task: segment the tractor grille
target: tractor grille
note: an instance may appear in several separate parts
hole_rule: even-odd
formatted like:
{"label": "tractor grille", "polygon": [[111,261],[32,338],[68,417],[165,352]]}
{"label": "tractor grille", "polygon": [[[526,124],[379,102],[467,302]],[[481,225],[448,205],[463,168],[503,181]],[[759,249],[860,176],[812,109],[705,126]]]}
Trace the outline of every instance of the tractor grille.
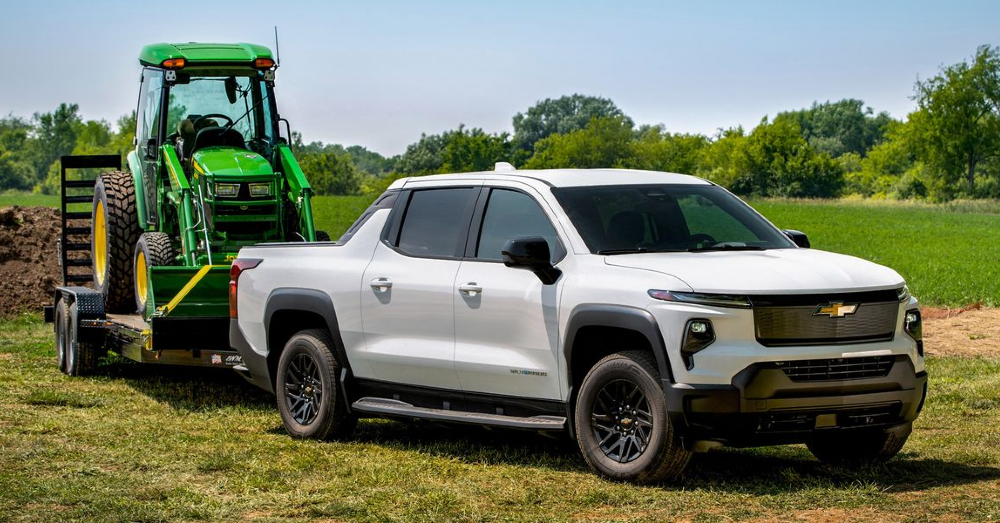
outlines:
{"label": "tractor grille", "polygon": [[215,214],[219,216],[261,215],[276,215],[276,205],[272,203],[267,204],[230,205],[218,205],[215,209]]}
{"label": "tractor grille", "polygon": [[882,377],[887,376],[894,362],[894,356],[878,356],[876,357],[842,358],[832,359],[805,360],[776,363],[777,367],[782,370],[789,379],[794,382],[810,382],[859,379]]}
{"label": "tractor grille", "polygon": [[[777,296],[760,296],[752,297],[756,337],[760,344],[767,346],[846,344],[885,341],[893,339],[899,307],[899,303],[894,290],[884,291],[830,295]],[[823,310],[834,304],[841,304],[849,308],[853,305],[853,312],[841,316],[824,314]]]}

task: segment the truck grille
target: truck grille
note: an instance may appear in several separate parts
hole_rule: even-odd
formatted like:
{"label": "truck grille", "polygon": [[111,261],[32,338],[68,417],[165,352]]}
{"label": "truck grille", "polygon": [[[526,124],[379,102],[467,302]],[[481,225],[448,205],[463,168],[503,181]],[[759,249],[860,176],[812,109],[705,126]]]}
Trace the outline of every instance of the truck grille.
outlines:
{"label": "truck grille", "polygon": [[894,360],[893,356],[878,356],[876,357],[866,357],[808,360],[781,362],[776,364],[792,382],[810,382],[859,379],[885,377],[890,371]]}
{"label": "truck grille", "polygon": [[893,340],[899,308],[899,303],[894,290],[883,291],[829,295],[814,295],[754,296],[750,297],[753,308],[756,336],[759,343],[766,346],[846,344]]}

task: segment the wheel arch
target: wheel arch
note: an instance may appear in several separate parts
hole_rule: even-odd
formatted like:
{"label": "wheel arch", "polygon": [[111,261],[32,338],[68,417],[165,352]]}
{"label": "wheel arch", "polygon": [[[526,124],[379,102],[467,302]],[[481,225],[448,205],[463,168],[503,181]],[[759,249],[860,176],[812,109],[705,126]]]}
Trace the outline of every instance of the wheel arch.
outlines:
{"label": "wheel arch", "polygon": [[644,340],[653,354],[656,361],[661,380],[674,381],[662,334],[654,317],[646,310],[631,307],[599,304],[577,306],[572,312],[568,324],[563,350],[566,363],[566,380],[572,396],[579,387],[581,361],[586,362],[597,356],[594,362],[600,359],[603,355],[577,353],[577,351],[587,351],[592,345],[585,334],[596,329],[605,329],[623,333]]}
{"label": "wheel arch", "polygon": [[273,389],[276,379],[278,362],[285,344],[295,333],[312,328],[320,328],[328,331],[334,343],[334,351],[340,366],[350,372],[350,366],[346,356],[345,346],[341,337],[335,309],[332,298],[319,290],[300,288],[280,288],[272,291],[265,302],[263,317],[267,347],[267,365],[270,383]]}

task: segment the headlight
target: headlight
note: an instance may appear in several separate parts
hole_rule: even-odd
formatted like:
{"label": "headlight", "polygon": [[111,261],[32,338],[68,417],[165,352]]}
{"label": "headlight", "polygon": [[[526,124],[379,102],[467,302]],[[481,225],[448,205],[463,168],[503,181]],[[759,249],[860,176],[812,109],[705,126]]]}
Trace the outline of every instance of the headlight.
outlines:
{"label": "headlight", "polygon": [[693,367],[693,355],[711,345],[715,340],[714,329],[710,320],[704,319],[691,319],[686,324],[682,341],[681,349],[681,353],[686,365],[689,370]]}
{"label": "headlight", "polygon": [[910,293],[907,285],[904,284],[904,286],[896,290],[897,294],[897,297],[900,302],[904,302],[910,297]]}
{"label": "headlight", "polygon": [[250,183],[250,192],[252,197],[261,197],[270,196],[270,191],[271,187],[270,183]]}
{"label": "headlight", "polygon": [[912,309],[905,312],[903,330],[917,342],[917,349],[920,356],[924,355],[922,339],[922,320],[920,311],[917,309]]}
{"label": "headlight", "polygon": [[236,197],[239,192],[239,184],[219,183],[215,183],[215,195],[218,197]]}
{"label": "headlight", "polygon": [[720,307],[737,308],[751,308],[750,300],[744,296],[682,292],[659,290],[652,289],[648,291],[648,296],[658,300]]}

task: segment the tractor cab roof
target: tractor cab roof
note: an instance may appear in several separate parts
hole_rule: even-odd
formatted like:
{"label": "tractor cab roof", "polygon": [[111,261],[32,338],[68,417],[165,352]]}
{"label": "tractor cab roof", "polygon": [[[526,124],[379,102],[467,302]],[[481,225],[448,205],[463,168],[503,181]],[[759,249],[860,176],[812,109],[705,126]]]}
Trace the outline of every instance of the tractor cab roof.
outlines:
{"label": "tractor cab roof", "polygon": [[166,60],[182,60],[182,66],[189,66],[212,65],[260,67],[258,60],[273,61],[273,56],[269,48],[260,45],[244,43],[192,43],[175,44],[161,43],[144,46],[141,51],[139,57],[140,65],[156,67],[163,67]]}

